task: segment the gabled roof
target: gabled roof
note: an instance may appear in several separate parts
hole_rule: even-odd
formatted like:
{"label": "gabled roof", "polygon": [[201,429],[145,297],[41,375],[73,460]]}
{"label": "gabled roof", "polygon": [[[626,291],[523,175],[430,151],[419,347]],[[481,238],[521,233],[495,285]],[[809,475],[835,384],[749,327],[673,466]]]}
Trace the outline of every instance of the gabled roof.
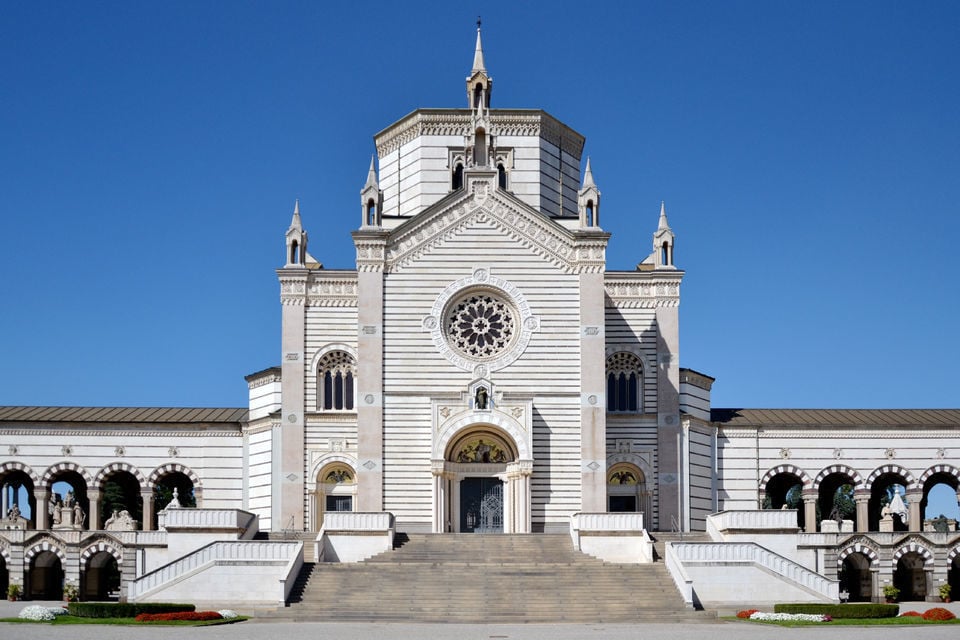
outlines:
{"label": "gabled roof", "polygon": [[716,408],[711,410],[711,420],[723,427],[764,427],[831,428],[837,427],[894,428],[960,428],[960,409],[766,409]]}
{"label": "gabled roof", "polygon": [[54,407],[32,406],[0,406],[0,423],[128,423],[171,424],[209,423],[221,424],[246,422],[248,410],[244,408],[115,407]]}

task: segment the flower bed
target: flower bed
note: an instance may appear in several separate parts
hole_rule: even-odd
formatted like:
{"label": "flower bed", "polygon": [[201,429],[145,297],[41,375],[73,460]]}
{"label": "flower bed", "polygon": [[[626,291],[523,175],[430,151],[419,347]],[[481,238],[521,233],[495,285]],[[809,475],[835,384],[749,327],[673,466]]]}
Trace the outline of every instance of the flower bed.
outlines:
{"label": "flower bed", "polygon": [[936,607],[928,610],[921,615],[924,620],[939,621],[955,620],[956,616],[952,612],[944,608]]}
{"label": "flower bed", "polygon": [[749,620],[764,621],[775,621],[780,622],[793,621],[816,622],[828,622],[833,619],[829,616],[817,614],[792,613],[768,613],[758,611],[749,616]]}
{"label": "flower bed", "polygon": [[745,610],[739,611],[736,615],[737,618],[744,619],[749,619],[754,613],[758,613],[759,610],[754,609]]}
{"label": "flower bed", "polygon": [[222,617],[223,619],[228,620],[234,619],[238,617],[238,615],[235,611],[231,610],[222,610],[218,612]]}
{"label": "flower bed", "polygon": [[900,614],[900,617],[920,617],[923,615],[922,614],[916,611],[907,611]]}
{"label": "flower bed", "polygon": [[140,614],[135,617],[135,621],[140,622],[179,621],[207,621],[223,619],[224,617],[218,612],[210,611],[190,612],[179,612],[152,614]]}
{"label": "flower bed", "polygon": [[37,621],[53,621],[57,616],[66,614],[68,612],[65,609],[57,607],[46,607],[38,605],[26,606],[17,616],[21,619]]}

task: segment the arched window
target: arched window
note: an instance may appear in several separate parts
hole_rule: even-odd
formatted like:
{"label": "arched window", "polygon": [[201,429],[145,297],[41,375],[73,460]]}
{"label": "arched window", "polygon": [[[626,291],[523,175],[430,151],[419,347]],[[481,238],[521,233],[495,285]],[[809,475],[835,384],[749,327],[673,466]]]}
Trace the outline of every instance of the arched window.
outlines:
{"label": "arched window", "polygon": [[463,164],[457,163],[453,171],[452,180],[452,189],[457,190],[463,188]]}
{"label": "arched window", "polygon": [[502,163],[497,163],[498,181],[498,185],[501,190],[507,190],[507,176],[506,171]]}
{"label": "arched window", "polygon": [[643,378],[642,363],[639,357],[631,353],[625,352],[619,352],[610,356],[607,360],[607,411],[612,412],[642,412],[643,408],[642,390],[643,386]]}
{"label": "arched window", "polygon": [[374,199],[368,200],[366,209],[367,213],[367,224],[371,226],[378,226],[376,204]]}
{"label": "arched window", "polygon": [[354,407],[356,364],[351,355],[343,351],[331,351],[322,357],[317,367],[317,389],[318,397],[317,404],[318,410],[326,411],[341,410],[352,411]]}
{"label": "arched window", "polygon": [[485,133],[483,129],[477,129],[474,138],[474,166],[483,167],[487,166],[487,143]]}

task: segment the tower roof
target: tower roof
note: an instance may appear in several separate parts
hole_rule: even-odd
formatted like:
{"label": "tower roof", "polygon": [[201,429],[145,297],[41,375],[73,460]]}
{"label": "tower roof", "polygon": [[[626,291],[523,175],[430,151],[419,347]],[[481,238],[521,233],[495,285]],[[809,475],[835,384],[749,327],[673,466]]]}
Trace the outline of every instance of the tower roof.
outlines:
{"label": "tower roof", "polygon": [[473,64],[471,71],[471,73],[482,72],[486,72],[484,61],[482,46],[480,21],[478,18],[477,25],[477,34]]}

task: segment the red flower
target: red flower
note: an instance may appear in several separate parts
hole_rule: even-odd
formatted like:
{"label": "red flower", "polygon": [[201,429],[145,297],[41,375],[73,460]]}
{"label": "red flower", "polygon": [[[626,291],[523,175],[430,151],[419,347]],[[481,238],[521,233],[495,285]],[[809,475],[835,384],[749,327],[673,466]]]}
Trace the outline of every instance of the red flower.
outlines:
{"label": "red flower", "polygon": [[956,619],[956,617],[952,612],[944,608],[936,607],[928,610],[922,614],[922,618],[926,620],[943,621]]}

